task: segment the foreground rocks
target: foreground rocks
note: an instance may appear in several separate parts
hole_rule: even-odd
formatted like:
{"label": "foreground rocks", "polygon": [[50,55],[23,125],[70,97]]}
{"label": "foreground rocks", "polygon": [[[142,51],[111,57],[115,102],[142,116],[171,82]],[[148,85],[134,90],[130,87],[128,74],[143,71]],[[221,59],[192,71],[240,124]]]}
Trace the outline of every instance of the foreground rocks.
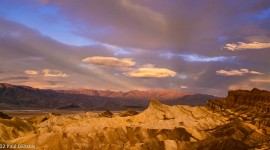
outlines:
{"label": "foreground rocks", "polygon": [[254,88],[254,89],[250,91],[244,90],[229,91],[227,97],[222,99],[212,100],[208,101],[206,107],[225,116],[229,116],[230,121],[246,122],[254,125],[258,128],[264,133],[270,136],[270,92]]}
{"label": "foreground rocks", "polygon": [[[112,150],[132,149],[137,150],[152,149],[156,150],[163,149],[182,149],[191,150],[196,149],[209,150],[226,150],[265,149],[269,149],[269,125],[268,120],[270,116],[267,111],[258,111],[262,109],[248,102],[249,100],[256,101],[256,99],[261,92],[252,90],[254,91],[243,91],[248,93],[253,92],[254,96],[251,100],[243,95],[243,101],[248,101],[241,106],[242,102],[236,103],[242,97],[237,94],[230,93],[228,98],[209,101],[206,107],[194,107],[183,105],[170,106],[162,104],[156,100],[151,100],[148,108],[140,113],[130,110],[115,114],[108,111],[101,113],[97,113],[87,112],[82,114],[72,115],[65,115],[49,114],[42,116],[30,118],[23,120],[18,118],[4,119],[0,119],[0,137],[6,137],[0,139],[1,143],[9,143],[34,144],[37,149],[47,150],[92,149]],[[257,101],[269,102],[264,97]]]}

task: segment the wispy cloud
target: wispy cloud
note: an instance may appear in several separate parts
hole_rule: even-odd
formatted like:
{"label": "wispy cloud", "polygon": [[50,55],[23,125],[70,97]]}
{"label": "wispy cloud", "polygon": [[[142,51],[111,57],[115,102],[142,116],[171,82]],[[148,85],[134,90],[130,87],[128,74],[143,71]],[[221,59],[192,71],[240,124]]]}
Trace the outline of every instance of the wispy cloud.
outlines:
{"label": "wispy cloud", "polygon": [[224,61],[231,60],[235,59],[235,56],[228,57],[224,56],[220,56],[212,57],[205,56],[194,54],[183,54],[178,56],[182,57],[185,61],[194,62],[220,62]]}
{"label": "wispy cloud", "polygon": [[65,73],[61,72],[63,71],[58,70],[44,69],[42,72],[45,77],[68,77],[69,75]]}
{"label": "wispy cloud", "polygon": [[124,73],[126,75],[131,77],[148,78],[159,78],[170,77],[168,76],[174,77],[176,74],[177,73],[173,71],[165,68],[139,68],[136,70]]}
{"label": "wispy cloud", "polygon": [[108,49],[113,51],[115,56],[119,55],[123,54],[121,55],[125,54],[129,54],[130,52],[128,50],[124,49],[124,48],[109,44],[103,43],[98,43]]}
{"label": "wispy cloud", "polygon": [[82,62],[86,63],[90,63],[92,64],[104,66],[111,67],[128,67],[133,66],[137,63],[131,58],[123,58],[109,57],[96,56],[92,57],[88,57],[84,59],[82,59]]}
{"label": "wispy cloud", "polygon": [[229,50],[232,51],[244,50],[251,49],[261,49],[270,48],[270,43],[263,43],[255,42],[249,43],[239,42],[235,44],[234,43],[226,44],[224,47],[224,48]]}
{"label": "wispy cloud", "polygon": [[245,68],[237,70],[224,70],[222,69],[215,72],[219,75],[228,76],[242,76],[246,74],[253,74],[262,75],[263,73],[255,71],[251,71]]}
{"label": "wispy cloud", "polygon": [[25,70],[24,73],[28,75],[37,75],[39,72],[35,70]]}
{"label": "wispy cloud", "polygon": [[257,79],[253,79],[249,80],[252,82],[261,83],[270,83],[270,79],[262,79],[258,78]]}
{"label": "wispy cloud", "polygon": [[187,86],[183,85],[179,87],[182,89],[187,89],[189,87]]}
{"label": "wispy cloud", "polygon": [[20,81],[25,81],[29,79],[29,77],[25,76],[14,76],[10,77],[0,78],[0,81],[3,82],[8,82],[22,80]]}
{"label": "wispy cloud", "polygon": [[158,56],[163,57],[167,59],[170,59],[174,57],[180,57],[186,61],[191,62],[220,62],[232,60],[236,58],[236,56],[216,56],[212,57],[206,56],[195,54],[176,54],[168,52],[163,52],[165,53],[162,53]]}

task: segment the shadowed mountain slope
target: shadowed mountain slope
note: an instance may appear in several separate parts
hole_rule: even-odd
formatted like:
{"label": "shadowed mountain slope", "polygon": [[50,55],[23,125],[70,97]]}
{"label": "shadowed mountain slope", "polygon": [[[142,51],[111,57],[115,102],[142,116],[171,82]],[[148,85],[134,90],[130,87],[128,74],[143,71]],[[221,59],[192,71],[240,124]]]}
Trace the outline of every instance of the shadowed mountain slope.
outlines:
{"label": "shadowed mountain slope", "polygon": [[103,110],[107,109],[114,110],[121,110],[130,108],[135,109],[145,109],[148,104],[150,99],[155,98],[159,99],[162,102],[167,103],[173,105],[177,104],[198,105],[204,105],[208,99],[212,99],[217,98],[209,95],[197,94],[165,90],[141,91],[136,90],[127,92],[118,92],[106,90],[105,91],[99,90],[81,89],[83,90],[50,90],[38,89],[25,86],[17,86],[9,84],[3,83],[0,86],[0,101],[1,105],[0,109],[12,109],[55,108],[69,109],[74,107],[65,107],[71,105],[73,106],[77,106],[76,108],[91,110]]}

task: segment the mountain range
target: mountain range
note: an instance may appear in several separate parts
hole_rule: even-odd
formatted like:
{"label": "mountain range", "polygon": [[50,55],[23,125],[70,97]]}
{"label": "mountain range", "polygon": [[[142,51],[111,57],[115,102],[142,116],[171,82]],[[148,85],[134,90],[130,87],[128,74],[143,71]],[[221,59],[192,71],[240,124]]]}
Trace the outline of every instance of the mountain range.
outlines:
{"label": "mountain range", "polygon": [[24,109],[47,108],[76,109],[99,110],[103,110],[107,109],[112,110],[121,110],[130,108],[135,109],[145,109],[149,103],[150,99],[159,99],[162,103],[172,105],[183,105],[200,106],[205,105],[206,101],[210,99],[216,99],[217,97],[209,95],[203,94],[199,94],[186,92],[182,92],[167,90],[156,90],[144,91],[134,90],[126,92],[119,91],[101,90],[84,89],[66,90],[55,90],[39,89],[26,86],[21,86],[13,85],[5,83],[0,83],[0,102],[1,104],[0,109]]}

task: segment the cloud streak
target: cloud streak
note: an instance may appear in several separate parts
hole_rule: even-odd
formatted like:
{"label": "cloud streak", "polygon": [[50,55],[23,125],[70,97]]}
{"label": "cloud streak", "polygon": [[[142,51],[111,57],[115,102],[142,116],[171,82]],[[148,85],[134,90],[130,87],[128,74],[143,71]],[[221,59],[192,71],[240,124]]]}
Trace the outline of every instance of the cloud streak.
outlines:
{"label": "cloud streak", "polygon": [[180,54],[168,52],[163,52],[159,54],[159,56],[167,59],[171,59],[175,57],[179,57],[188,62],[218,62],[231,61],[235,59],[237,57],[235,56],[213,56],[213,57],[201,55],[195,54]]}
{"label": "cloud streak", "polygon": [[176,74],[177,73],[173,71],[165,68],[138,68],[138,69],[133,71],[124,73],[126,75],[131,77],[144,78],[160,78],[171,77],[169,76],[174,77]]}
{"label": "cloud streak", "polygon": [[63,71],[58,70],[44,69],[42,72],[45,77],[64,77],[62,78],[66,77],[70,76],[69,75],[65,73],[61,72]]}
{"label": "cloud streak", "polygon": [[24,73],[28,75],[37,75],[39,72],[35,70],[25,70]]}
{"label": "cloud streak", "polygon": [[234,70],[223,70],[223,69],[216,71],[216,74],[226,76],[242,76],[247,74],[251,74],[262,75],[263,73],[255,71],[251,71],[247,69],[243,68],[244,69]]}
{"label": "cloud streak", "polygon": [[228,44],[226,44],[224,48],[231,51],[247,50],[250,49],[263,49],[270,48],[270,43],[263,43],[255,42],[249,43],[239,42],[235,44],[234,43]]}
{"label": "cloud streak", "polygon": [[189,87],[185,85],[183,85],[179,87],[182,89],[187,89]]}
{"label": "cloud streak", "polygon": [[252,82],[259,83],[270,83],[270,79],[262,79],[258,78],[257,79],[253,79],[249,80]]}
{"label": "cloud streak", "polygon": [[89,57],[82,59],[82,62],[87,63],[98,65],[110,67],[130,67],[135,65],[137,63],[131,58],[124,58],[108,57],[99,56],[95,56],[93,57]]}
{"label": "cloud streak", "polygon": [[180,54],[182,55],[178,55],[186,61],[193,62],[220,62],[227,61],[235,59],[235,56],[228,57],[224,56],[209,57],[195,54]]}

